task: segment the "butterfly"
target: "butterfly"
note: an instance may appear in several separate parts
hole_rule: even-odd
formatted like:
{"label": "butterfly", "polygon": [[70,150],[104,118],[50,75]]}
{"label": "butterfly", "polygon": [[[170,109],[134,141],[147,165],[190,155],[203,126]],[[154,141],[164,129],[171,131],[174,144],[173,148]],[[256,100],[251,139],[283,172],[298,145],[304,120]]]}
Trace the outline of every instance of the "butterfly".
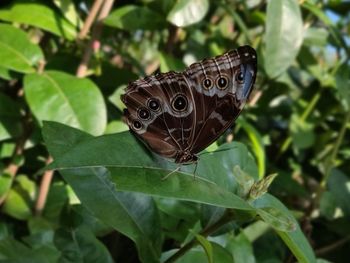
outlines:
{"label": "butterfly", "polygon": [[257,72],[257,53],[251,46],[241,46],[222,55],[197,62],[189,66],[182,72],[170,72],[148,76],[130,83],[121,98],[126,107],[124,111],[124,118],[131,131],[139,138],[154,152],[165,158],[172,159],[175,163],[184,164],[196,163],[198,159],[197,154],[219,138],[226,130],[232,126],[242,110],[253,88]]}

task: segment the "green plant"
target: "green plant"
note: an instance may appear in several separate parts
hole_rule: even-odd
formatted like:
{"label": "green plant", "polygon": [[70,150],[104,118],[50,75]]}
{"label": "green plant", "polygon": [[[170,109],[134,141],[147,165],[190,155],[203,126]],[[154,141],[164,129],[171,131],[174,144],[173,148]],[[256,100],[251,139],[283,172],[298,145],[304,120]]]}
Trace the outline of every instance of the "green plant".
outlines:
{"label": "green plant", "polygon": [[[150,0],[124,2],[109,0],[60,0],[47,1],[15,0],[1,2],[0,7],[0,259],[7,262],[175,262],[328,262],[347,262],[350,232],[349,179],[349,138],[348,133],[350,115],[349,17],[350,3],[346,1],[320,1],[272,0],[268,1]],[[255,93],[233,129],[202,153],[194,176],[194,166],[184,166],[177,170],[177,166],[152,154],[130,134],[121,119],[123,106],[119,98],[128,82],[156,71],[182,70],[187,65],[202,58],[215,56],[245,43],[257,48],[259,65]],[[170,171],[175,171],[168,179],[162,180]]]}

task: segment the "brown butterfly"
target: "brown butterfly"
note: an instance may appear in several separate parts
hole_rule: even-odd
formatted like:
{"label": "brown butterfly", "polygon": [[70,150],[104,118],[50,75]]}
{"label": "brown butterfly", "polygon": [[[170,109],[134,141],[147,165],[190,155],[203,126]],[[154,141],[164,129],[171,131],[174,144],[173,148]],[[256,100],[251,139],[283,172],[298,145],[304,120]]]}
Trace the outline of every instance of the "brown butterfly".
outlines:
{"label": "brown butterfly", "polygon": [[253,88],[257,72],[257,53],[251,46],[243,46],[217,57],[200,61],[191,65],[182,72],[171,71],[166,73],[149,76],[135,81],[129,84],[124,95],[122,95],[122,100],[127,107],[124,111],[124,116],[129,127],[152,151],[164,157],[172,159],[177,163],[184,164],[193,163],[198,160],[197,154],[213,142],[231,126],[240,113]]}

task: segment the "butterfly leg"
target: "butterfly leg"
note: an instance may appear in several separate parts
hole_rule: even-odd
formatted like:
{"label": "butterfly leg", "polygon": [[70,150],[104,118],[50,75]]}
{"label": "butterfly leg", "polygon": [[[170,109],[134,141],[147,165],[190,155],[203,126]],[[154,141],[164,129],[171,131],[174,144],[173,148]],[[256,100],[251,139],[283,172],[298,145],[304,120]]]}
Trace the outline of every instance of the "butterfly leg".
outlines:
{"label": "butterfly leg", "polygon": [[181,165],[179,165],[176,169],[172,171],[162,178],[161,180],[165,180],[169,178],[170,176],[171,175],[180,170],[181,169]]}

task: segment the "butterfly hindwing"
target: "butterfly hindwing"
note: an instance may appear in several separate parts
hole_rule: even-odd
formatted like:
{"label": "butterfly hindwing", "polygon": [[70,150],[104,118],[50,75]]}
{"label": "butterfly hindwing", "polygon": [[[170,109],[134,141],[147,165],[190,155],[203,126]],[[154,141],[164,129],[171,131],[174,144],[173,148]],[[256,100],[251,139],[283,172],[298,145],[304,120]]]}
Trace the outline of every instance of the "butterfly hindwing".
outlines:
{"label": "butterfly hindwing", "polygon": [[164,157],[173,159],[178,163],[191,163],[197,160],[196,154],[204,149],[226,131],[234,122],[240,113],[254,85],[257,69],[257,58],[255,50],[248,46],[243,46],[217,57],[192,64],[183,72],[172,72],[154,75],[140,79],[129,84],[122,99],[127,108],[124,114],[127,123],[132,131],[156,153]]}

